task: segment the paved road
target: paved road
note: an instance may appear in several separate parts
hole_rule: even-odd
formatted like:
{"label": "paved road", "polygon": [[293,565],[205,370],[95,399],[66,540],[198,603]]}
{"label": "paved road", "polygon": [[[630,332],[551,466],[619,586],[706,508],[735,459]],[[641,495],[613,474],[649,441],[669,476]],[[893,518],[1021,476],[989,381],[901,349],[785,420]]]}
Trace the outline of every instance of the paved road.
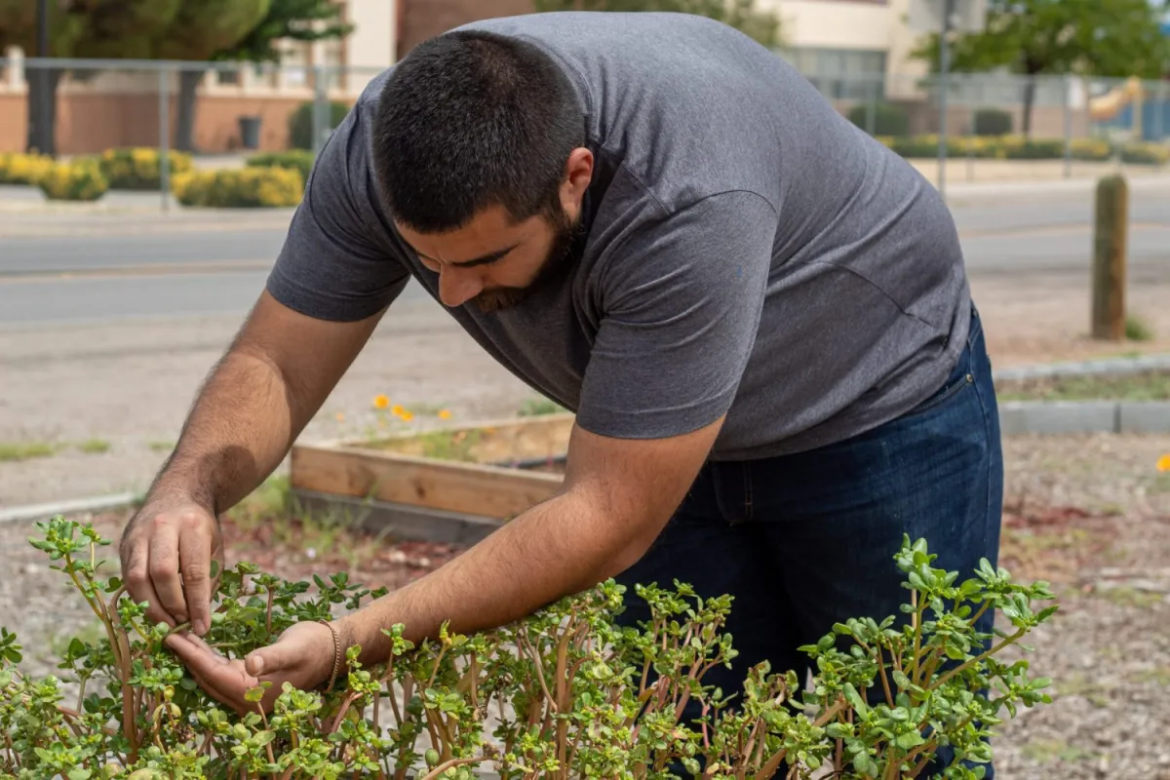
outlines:
{"label": "paved road", "polygon": [[[205,214],[159,215],[146,211],[77,219],[59,215],[27,217],[0,213],[0,326],[56,322],[114,321],[147,317],[243,313],[254,300],[283,240],[289,214],[228,215],[218,221]],[[1092,240],[1092,197],[1086,185],[1046,188],[1029,195],[1024,190],[1011,190],[1006,197],[976,192],[951,196],[971,275],[1018,273],[1025,270],[1079,275],[1088,271]],[[1138,186],[1131,201],[1130,265],[1135,279],[1170,278],[1170,186]],[[427,296],[413,283],[405,294],[405,300],[421,300]]]}

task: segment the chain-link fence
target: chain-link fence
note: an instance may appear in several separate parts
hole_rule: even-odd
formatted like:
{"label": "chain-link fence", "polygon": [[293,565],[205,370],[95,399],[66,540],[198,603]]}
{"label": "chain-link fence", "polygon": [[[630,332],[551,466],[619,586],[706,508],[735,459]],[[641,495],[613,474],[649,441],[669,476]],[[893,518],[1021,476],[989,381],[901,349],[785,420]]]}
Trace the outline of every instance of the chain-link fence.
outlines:
{"label": "chain-link fence", "polygon": [[[1054,76],[1030,77],[999,73],[951,73],[945,83],[936,75],[871,74],[804,74],[843,115],[915,162],[937,182],[943,177],[939,163],[949,159],[953,163],[951,179],[968,180],[1057,178],[1096,173],[1110,166],[1135,166],[1135,172],[1160,171],[1170,157],[1170,82]],[[938,138],[945,126],[946,143]]]}
{"label": "chain-link fence", "polygon": [[[58,157],[99,153],[109,148],[146,146],[172,148],[208,156],[317,147],[379,69],[348,68],[335,66],[52,59],[0,59],[0,152],[42,151]],[[47,139],[41,128],[53,129]]]}
{"label": "chain-link fence", "polygon": [[[241,166],[252,153],[318,149],[378,70],[315,64],[265,64],[13,59],[0,60],[0,153],[39,150],[61,158],[100,154],[111,149],[144,148],[192,152],[196,167]],[[951,179],[1012,178],[1077,175],[1080,168],[1110,164],[1160,165],[1170,138],[1170,83],[1066,77],[1026,77],[1004,74],[951,74],[946,89],[947,144],[939,144],[941,89],[937,77],[921,75],[808,73],[804,74],[846,117],[928,169],[941,151],[957,164]],[[167,155],[162,155],[163,168],[156,186],[167,193]]]}

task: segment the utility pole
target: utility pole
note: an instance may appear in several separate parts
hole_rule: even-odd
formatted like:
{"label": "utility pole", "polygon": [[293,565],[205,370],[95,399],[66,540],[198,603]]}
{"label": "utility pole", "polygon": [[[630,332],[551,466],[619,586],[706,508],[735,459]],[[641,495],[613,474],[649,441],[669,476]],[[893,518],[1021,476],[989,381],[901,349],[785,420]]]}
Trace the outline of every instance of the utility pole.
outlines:
{"label": "utility pole", "polygon": [[945,200],[948,130],[948,97],[950,68],[950,34],[952,30],[952,22],[955,11],[955,0],[942,0],[942,28],[939,41],[940,49],[940,125],[938,159],[938,188]]}
{"label": "utility pole", "polygon": [[[39,110],[35,119],[37,126],[36,141],[38,150],[42,154],[54,153],[51,122],[50,91],[50,74],[48,68],[44,65],[36,67]],[[49,7],[48,0],[38,0],[37,11],[37,57],[44,60],[51,56],[49,38]]]}

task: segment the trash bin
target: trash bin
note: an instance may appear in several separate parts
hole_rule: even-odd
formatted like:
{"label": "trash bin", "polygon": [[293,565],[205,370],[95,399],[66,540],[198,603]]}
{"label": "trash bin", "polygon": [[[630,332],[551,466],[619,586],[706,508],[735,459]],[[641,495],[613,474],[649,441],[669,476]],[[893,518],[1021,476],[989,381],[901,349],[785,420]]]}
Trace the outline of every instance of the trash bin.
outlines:
{"label": "trash bin", "polygon": [[261,117],[257,116],[242,116],[238,119],[240,128],[241,142],[244,149],[258,149],[260,142],[260,137]]}

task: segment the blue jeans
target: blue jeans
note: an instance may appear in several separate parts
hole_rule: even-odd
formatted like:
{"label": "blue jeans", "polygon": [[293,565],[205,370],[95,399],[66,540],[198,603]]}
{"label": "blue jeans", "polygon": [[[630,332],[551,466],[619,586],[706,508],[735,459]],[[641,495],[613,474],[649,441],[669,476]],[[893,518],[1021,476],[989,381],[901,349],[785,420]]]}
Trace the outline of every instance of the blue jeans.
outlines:
{"label": "blue jeans", "polygon": [[[1003,470],[997,403],[978,313],[973,311],[967,346],[947,382],[910,413],[856,437],[815,450],[763,460],[707,463],[681,507],[644,558],[617,579],[628,587],[626,625],[649,617],[644,603],[633,594],[633,583],[669,585],[676,579],[691,584],[701,596],[734,595],[728,629],[740,654],[730,671],[718,666],[704,680],[728,693],[740,691],[746,668],[767,659],[775,673],[794,669],[803,682],[811,659],[796,648],[817,642],[833,625],[853,617],[903,617],[899,608],[909,597],[893,558],[905,535],[927,540],[937,568],[958,571],[962,580],[971,575],[984,557],[997,564],[1002,510]],[[954,759],[947,748],[937,756],[939,771]],[[994,616],[989,610],[978,629],[990,632]]]}

